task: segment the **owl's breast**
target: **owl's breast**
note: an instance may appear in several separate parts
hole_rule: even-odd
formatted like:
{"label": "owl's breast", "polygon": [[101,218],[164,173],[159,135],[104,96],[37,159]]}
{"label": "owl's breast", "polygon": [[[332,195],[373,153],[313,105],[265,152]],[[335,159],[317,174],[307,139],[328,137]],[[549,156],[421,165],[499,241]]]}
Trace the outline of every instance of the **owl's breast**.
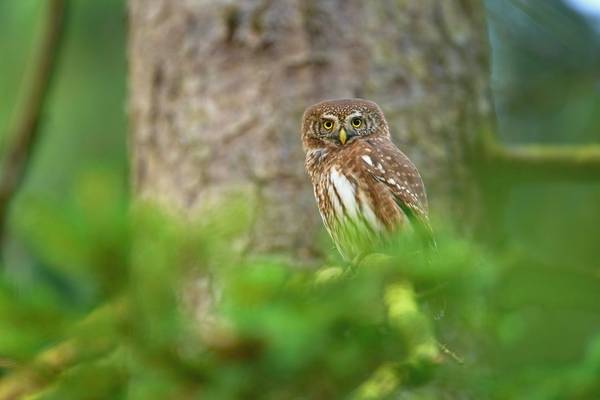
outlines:
{"label": "owl's breast", "polygon": [[[390,230],[384,218],[385,212],[394,212],[393,200],[370,193],[379,182],[373,182],[373,188],[366,184],[364,177],[359,176],[360,172],[342,171],[339,166],[332,166],[321,174],[314,187],[315,195],[323,221],[338,250],[346,259],[350,260],[381,242],[386,233]],[[382,204],[385,200],[389,204]]]}

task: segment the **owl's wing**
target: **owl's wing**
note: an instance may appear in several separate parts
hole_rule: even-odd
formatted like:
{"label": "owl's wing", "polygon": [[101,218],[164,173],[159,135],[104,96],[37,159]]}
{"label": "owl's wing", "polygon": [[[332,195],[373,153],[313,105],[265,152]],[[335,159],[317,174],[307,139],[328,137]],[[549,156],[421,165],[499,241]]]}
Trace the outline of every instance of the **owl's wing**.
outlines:
{"label": "owl's wing", "polygon": [[428,215],[428,204],[424,185],[418,171],[411,161],[391,141],[382,141],[375,143],[368,143],[364,153],[360,155],[361,159],[370,175],[378,181],[384,184],[393,196],[396,203],[408,218],[416,232],[430,245],[436,247]]}

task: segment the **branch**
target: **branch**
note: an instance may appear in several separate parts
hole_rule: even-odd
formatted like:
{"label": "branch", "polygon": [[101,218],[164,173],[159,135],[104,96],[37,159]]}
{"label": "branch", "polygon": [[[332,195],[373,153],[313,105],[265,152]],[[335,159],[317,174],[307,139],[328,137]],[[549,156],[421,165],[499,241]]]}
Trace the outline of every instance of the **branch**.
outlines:
{"label": "branch", "polygon": [[6,369],[13,368],[17,365],[16,364],[14,361],[0,356],[0,369]]}
{"label": "branch", "polygon": [[600,181],[600,145],[568,146],[526,145],[511,147],[500,144],[489,134],[481,143],[479,159],[484,165],[495,173],[508,174],[519,182],[536,181],[576,181],[587,182],[592,181],[596,182]]}
{"label": "branch", "polygon": [[[131,305],[126,296],[120,296],[97,308],[76,324],[72,330],[75,335],[47,349],[39,354],[30,362],[22,366],[17,366],[7,375],[0,380],[0,400],[12,400],[25,398],[42,391],[58,381],[63,373],[73,367],[84,362],[101,358],[125,343],[123,333],[131,340],[131,332],[128,327],[131,318],[136,318],[131,313]],[[227,327],[216,325],[205,330],[199,338],[209,351],[216,356],[226,360],[247,360],[256,358],[263,351],[263,344],[254,339],[239,337]],[[179,375],[188,378],[190,382],[201,383],[205,378],[196,366],[181,359],[178,352],[170,347],[144,354],[148,359],[157,364],[163,363],[176,370]]]}
{"label": "branch", "polygon": [[83,320],[78,323],[75,330],[81,334],[77,337],[66,340],[48,349],[40,354],[29,364],[16,370],[0,380],[0,400],[8,400],[19,399],[37,392],[52,384],[62,373],[71,367],[85,361],[100,357],[106,354],[116,346],[116,334],[107,334],[106,330],[115,328],[122,319],[127,311],[125,301],[118,299],[117,300],[101,307],[90,314]]}
{"label": "branch", "polygon": [[58,51],[63,38],[64,18],[67,0],[48,0],[40,38],[31,61],[31,69],[25,78],[18,108],[11,128],[6,136],[10,142],[7,146],[5,156],[1,162],[0,179],[0,240],[3,239],[9,206],[12,199],[22,183],[35,145],[38,140],[41,115],[45,105],[49,88],[54,75]]}

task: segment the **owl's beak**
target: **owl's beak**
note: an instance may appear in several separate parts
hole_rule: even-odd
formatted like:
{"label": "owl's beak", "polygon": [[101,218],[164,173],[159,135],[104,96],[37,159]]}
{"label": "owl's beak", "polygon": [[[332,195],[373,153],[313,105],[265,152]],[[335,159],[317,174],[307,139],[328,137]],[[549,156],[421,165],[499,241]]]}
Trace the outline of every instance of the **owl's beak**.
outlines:
{"label": "owl's beak", "polygon": [[339,131],[339,140],[341,144],[345,144],[348,138],[346,130],[342,127],[341,127]]}

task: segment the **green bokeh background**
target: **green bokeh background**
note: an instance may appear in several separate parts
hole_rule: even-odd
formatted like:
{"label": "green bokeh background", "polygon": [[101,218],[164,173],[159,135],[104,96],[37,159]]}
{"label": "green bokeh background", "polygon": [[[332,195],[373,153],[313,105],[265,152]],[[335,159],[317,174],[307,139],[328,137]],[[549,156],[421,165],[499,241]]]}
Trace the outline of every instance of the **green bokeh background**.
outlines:
{"label": "green bokeh background", "polygon": [[[76,0],[70,2],[65,42],[59,60],[58,73],[54,82],[44,117],[40,142],[22,194],[37,193],[62,200],[70,185],[84,170],[92,168],[107,168],[122,176],[126,174],[126,103],[125,15],[123,1],[117,0],[90,1]],[[2,59],[0,81],[0,131],[6,132],[17,101],[17,95],[22,83],[33,48],[33,41],[39,28],[44,2],[37,0],[3,1],[0,5],[0,52]]]}
{"label": "green bokeh background", "polygon": [[[0,284],[0,356],[7,353],[24,360],[63,337],[80,317],[121,288],[122,276],[129,262],[127,211],[128,205],[126,87],[126,14],[123,0],[71,0],[65,42],[43,121],[42,132],[27,179],[11,208],[4,270]],[[511,186],[502,205],[504,216],[497,229],[506,240],[483,250],[446,232],[439,245],[447,263],[430,273],[453,282],[445,295],[422,304],[431,319],[436,321],[438,337],[458,349],[477,349],[465,355],[467,367],[443,370],[435,382],[438,389],[427,387],[410,391],[412,398],[439,398],[439,389],[449,398],[548,399],[598,399],[600,390],[600,183],[552,182]],[[486,0],[492,50],[492,86],[498,119],[498,137],[503,144],[590,145],[600,143],[600,29],[558,0]],[[347,290],[370,290],[381,276],[362,276],[364,283],[337,287],[343,298],[320,292],[331,306],[322,314],[302,301],[305,277],[282,271],[280,260],[256,260],[259,274],[237,277],[229,283],[233,301],[228,311],[248,330],[273,334],[279,324],[298,326],[281,345],[297,358],[267,360],[260,368],[284,369],[314,359],[297,351],[315,332],[314,326],[327,326],[343,307],[357,307],[361,300],[347,295]],[[4,144],[45,2],[38,0],[0,1],[0,143]],[[264,376],[237,366],[215,364],[225,371],[211,390],[215,397],[236,390],[244,379],[260,383]],[[149,246],[151,256],[134,254],[156,270],[150,278],[138,271],[142,293],[145,284],[158,292],[155,282],[168,282],[169,271],[162,271],[160,245]],[[131,390],[131,397],[146,398],[147,392],[177,386],[173,380],[146,376],[133,366],[137,378],[146,383]],[[244,310],[248,287],[266,293],[264,302],[251,313]],[[369,348],[363,338],[331,357],[351,357]],[[115,370],[103,365],[94,365],[90,371],[109,369],[106,387],[125,396],[117,387],[121,378],[111,380]],[[288,279],[292,290],[282,298],[276,283]],[[418,284],[432,283],[433,278],[407,272]],[[203,254],[217,254],[218,245],[212,237]],[[167,311],[159,310],[165,321],[174,321]],[[300,307],[306,310],[300,319],[292,311]],[[313,374],[299,375],[298,379],[312,379]],[[61,398],[59,390],[47,398]],[[315,357],[320,364],[332,361]]]}

